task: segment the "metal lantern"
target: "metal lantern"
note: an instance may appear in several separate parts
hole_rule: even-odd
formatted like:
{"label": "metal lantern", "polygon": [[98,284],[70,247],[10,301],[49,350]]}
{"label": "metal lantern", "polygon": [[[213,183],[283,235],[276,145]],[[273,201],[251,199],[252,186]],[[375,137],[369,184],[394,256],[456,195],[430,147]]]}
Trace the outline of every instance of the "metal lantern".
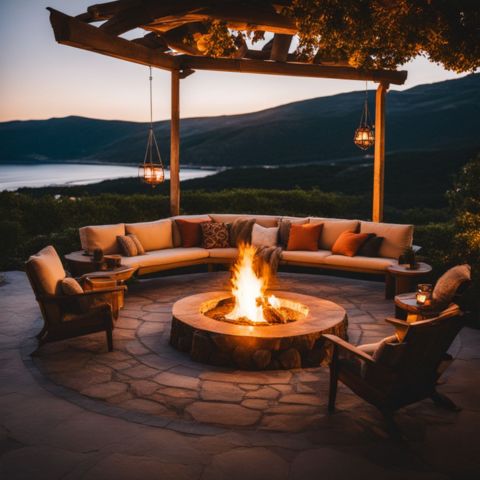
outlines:
{"label": "metal lantern", "polygon": [[364,106],[363,108],[359,126],[356,130],[354,136],[354,142],[360,149],[365,150],[373,146],[375,142],[375,138],[374,127],[370,121],[368,107],[368,93],[367,86],[366,84]]}
{"label": "metal lantern", "polygon": [[152,85],[152,70],[150,66],[150,74],[149,78],[150,84],[150,126],[148,134],[147,145],[143,164],[139,164],[139,177],[143,179],[144,182],[150,185],[154,188],[159,184],[163,183],[165,179],[165,173],[160,153],[153,129],[153,118]]}

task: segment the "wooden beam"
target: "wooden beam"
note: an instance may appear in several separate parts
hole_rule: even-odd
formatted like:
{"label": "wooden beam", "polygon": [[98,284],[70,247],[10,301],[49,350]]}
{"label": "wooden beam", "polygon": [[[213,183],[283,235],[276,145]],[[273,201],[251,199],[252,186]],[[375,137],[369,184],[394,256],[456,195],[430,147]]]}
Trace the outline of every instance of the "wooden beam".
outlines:
{"label": "wooden beam", "polygon": [[384,180],[385,158],[385,113],[386,95],[389,84],[383,82],[378,86],[376,94],[375,117],[375,135],[374,158],[373,198],[372,213],[372,219],[375,223],[383,221],[384,200]]}
{"label": "wooden beam", "polygon": [[272,48],[271,50],[270,59],[274,61],[286,62],[288,58],[288,54],[291,43],[293,36],[291,35],[279,34],[275,34],[273,40]]}
{"label": "wooden beam", "polygon": [[113,36],[103,31],[98,28],[88,24],[50,8],[47,9],[50,11],[50,19],[54,32],[56,41],[61,44],[68,45],[95,52],[136,63],[155,67],[168,70],[172,70],[177,68],[176,58],[163,53],[157,50],[151,49],[137,43]]}
{"label": "wooden beam", "polygon": [[403,84],[407,76],[407,71],[373,70],[364,70],[351,67],[338,67],[299,63],[284,63],[258,60],[200,57],[185,55],[180,55],[175,58],[179,63],[179,68],[185,69],[189,68],[197,70],[205,70],[261,74],[281,75],[305,77],[342,79],[370,81],[397,84]]}
{"label": "wooden beam", "polygon": [[180,133],[179,129],[180,113],[180,73],[177,69],[171,72],[171,134],[170,157],[170,208],[172,216],[178,215],[180,211],[180,190],[179,163]]}

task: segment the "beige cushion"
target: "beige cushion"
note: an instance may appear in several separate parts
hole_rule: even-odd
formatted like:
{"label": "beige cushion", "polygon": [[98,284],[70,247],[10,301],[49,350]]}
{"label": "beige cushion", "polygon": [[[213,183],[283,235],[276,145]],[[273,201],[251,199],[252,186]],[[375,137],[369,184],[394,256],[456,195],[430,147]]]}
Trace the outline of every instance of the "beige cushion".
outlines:
{"label": "beige cushion", "polygon": [[122,264],[126,266],[139,268],[159,265],[160,266],[165,265],[192,261],[207,258],[209,254],[208,250],[199,247],[185,248],[180,247],[176,248],[164,249],[148,252],[147,254],[139,256],[122,258]]}
{"label": "beige cushion", "polygon": [[385,273],[387,268],[392,265],[396,265],[398,264],[397,260],[393,259],[378,257],[363,257],[361,256],[349,257],[341,255],[330,255],[324,259],[324,263],[327,265],[343,267],[347,267],[361,271],[373,271],[381,273]]}
{"label": "beige cushion", "polygon": [[180,215],[178,216],[171,217],[172,223],[172,237],[173,247],[180,247],[182,242],[181,241],[181,235],[178,226],[174,220],[179,219],[190,220],[202,220],[209,221],[212,219],[207,215]]}
{"label": "beige cushion", "polygon": [[281,217],[281,220],[287,220],[291,222],[289,223],[296,224],[304,224],[309,223],[309,217],[296,217],[288,216],[285,216]]}
{"label": "beige cushion", "polygon": [[331,255],[331,252],[327,250],[309,251],[288,251],[284,250],[281,254],[281,259],[287,262],[296,263],[306,263],[314,265],[324,263],[324,259]]}
{"label": "beige cushion", "polygon": [[171,219],[163,219],[158,221],[129,224],[125,225],[126,234],[135,234],[142,245],[146,252],[156,250],[167,249],[173,247],[172,236],[172,223]]}
{"label": "beige cushion", "polygon": [[76,279],[69,277],[67,277],[60,281],[62,292],[66,295],[73,295],[80,294],[84,293],[84,290]]}
{"label": "beige cushion", "polygon": [[34,277],[35,286],[40,289],[40,293],[52,295],[61,293],[60,282],[65,278],[66,274],[61,261],[53,246],[47,246],[36,254],[31,256],[28,261],[28,267],[30,272]]}
{"label": "beige cushion", "polygon": [[379,255],[382,257],[399,259],[397,258],[403,253],[406,248],[411,246],[413,241],[413,225],[392,224],[360,221],[360,233],[372,233],[384,238],[379,251]]}
{"label": "beige cushion", "polygon": [[238,255],[238,249],[236,248],[213,248],[208,251],[210,259],[211,258],[216,258],[235,259]]}
{"label": "beige cushion", "polygon": [[81,243],[82,249],[92,253],[94,249],[98,248],[102,249],[104,254],[108,254],[121,253],[117,241],[117,236],[125,235],[125,225],[122,223],[120,224],[89,226],[83,227],[79,229]]}
{"label": "beige cushion", "polygon": [[262,247],[260,246],[272,247],[277,245],[278,227],[271,227],[267,228],[255,223],[252,230],[251,242],[253,246]]}
{"label": "beige cushion", "polygon": [[267,228],[272,227],[276,227],[280,218],[279,216],[263,215],[239,214],[209,214],[210,218],[215,222],[231,223],[235,220],[239,218],[246,219],[255,219],[257,224]]}
{"label": "beige cushion", "polygon": [[471,267],[467,264],[452,267],[439,278],[434,288],[432,295],[433,304],[441,306],[447,306],[452,302],[459,287],[465,282],[470,281],[471,275]]}
{"label": "beige cushion", "polygon": [[360,221],[356,220],[331,219],[319,217],[310,217],[309,223],[323,223],[323,229],[320,236],[319,245],[320,249],[330,250],[340,234],[346,231],[356,232]]}

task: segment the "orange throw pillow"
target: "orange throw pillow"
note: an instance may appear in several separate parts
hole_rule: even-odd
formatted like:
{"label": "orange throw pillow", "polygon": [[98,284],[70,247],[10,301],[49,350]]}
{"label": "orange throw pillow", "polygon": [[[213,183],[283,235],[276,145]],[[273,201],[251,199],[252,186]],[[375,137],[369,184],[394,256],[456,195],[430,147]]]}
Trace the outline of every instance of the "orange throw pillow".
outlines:
{"label": "orange throw pillow", "polygon": [[177,224],[181,239],[181,247],[185,248],[196,247],[201,246],[202,242],[202,232],[201,223],[207,222],[210,220],[200,219],[192,219],[188,220],[182,219],[175,219],[176,224]]}
{"label": "orange throw pillow", "polygon": [[332,254],[342,255],[351,257],[355,256],[360,248],[366,241],[369,237],[369,233],[355,233],[348,231],[346,231],[341,233],[337,239],[332,247]]}
{"label": "orange throw pillow", "polygon": [[323,224],[291,224],[287,247],[287,250],[292,251],[297,250],[318,251],[318,243],[321,232],[323,228]]}

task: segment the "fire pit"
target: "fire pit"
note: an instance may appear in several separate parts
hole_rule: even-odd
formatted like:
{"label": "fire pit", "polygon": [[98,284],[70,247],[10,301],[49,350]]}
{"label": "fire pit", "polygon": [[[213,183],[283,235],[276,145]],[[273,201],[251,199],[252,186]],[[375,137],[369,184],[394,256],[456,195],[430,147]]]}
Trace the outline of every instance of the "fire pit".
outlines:
{"label": "fire pit", "polygon": [[256,264],[254,247],[244,246],[240,251],[238,260],[233,269],[231,292],[225,291],[209,292],[186,297],[174,303],[170,342],[178,350],[190,353],[192,360],[222,366],[231,366],[243,369],[283,369],[317,366],[328,359],[329,352],[322,338],[322,333],[333,333],[345,339],[348,321],[345,310],[331,301],[291,292],[277,291],[273,294],[267,290],[268,276],[264,265]]}

